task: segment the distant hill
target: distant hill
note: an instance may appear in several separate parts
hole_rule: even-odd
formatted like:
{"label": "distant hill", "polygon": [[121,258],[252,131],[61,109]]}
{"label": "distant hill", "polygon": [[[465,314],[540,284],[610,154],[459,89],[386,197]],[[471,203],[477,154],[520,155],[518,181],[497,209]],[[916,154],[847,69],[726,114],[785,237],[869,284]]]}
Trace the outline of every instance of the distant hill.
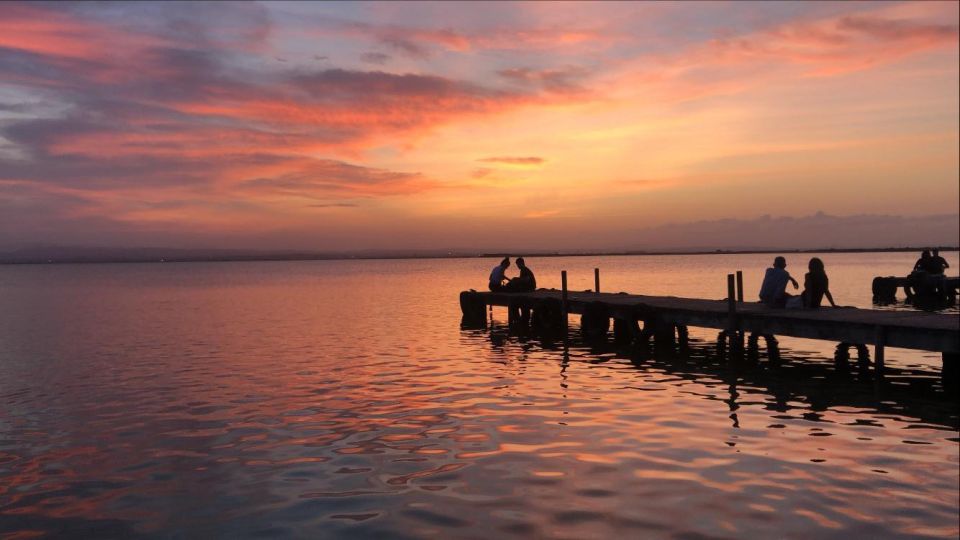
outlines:
{"label": "distant hill", "polygon": [[[44,246],[23,248],[0,254],[0,264],[100,263],[176,262],[253,261],[380,259],[455,258],[479,257],[498,258],[506,255],[544,257],[569,256],[624,255],[726,254],[745,253],[846,252],[914,252],[927,248],[921,247],[788,249],[720,249],[592,251],[586,250],[564,251],[541,251],[535,250],[503,251],[441,250],[424,251],[394,250],[367,250],[348,252],[275,251],[255,250],[216,250],[161,248],[123,248],[60,246]],[[941,246],[942,251],[958,251],[958,246]]]}

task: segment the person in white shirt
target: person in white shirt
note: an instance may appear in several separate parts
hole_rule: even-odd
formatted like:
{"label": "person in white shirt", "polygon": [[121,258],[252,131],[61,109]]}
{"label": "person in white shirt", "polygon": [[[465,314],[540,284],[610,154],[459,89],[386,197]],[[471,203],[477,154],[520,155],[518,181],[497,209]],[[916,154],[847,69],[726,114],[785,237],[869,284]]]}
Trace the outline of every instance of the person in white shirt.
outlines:
{"label": "person in white shirt", "polygon": [[505,257],[500,263],[500,264],[492,269],[489,279],[489,288],[491,291],[498,292],[503,290],[504,282],[508,280],[505,275],[506,270],[510,265],[510,261],[509,257]]}

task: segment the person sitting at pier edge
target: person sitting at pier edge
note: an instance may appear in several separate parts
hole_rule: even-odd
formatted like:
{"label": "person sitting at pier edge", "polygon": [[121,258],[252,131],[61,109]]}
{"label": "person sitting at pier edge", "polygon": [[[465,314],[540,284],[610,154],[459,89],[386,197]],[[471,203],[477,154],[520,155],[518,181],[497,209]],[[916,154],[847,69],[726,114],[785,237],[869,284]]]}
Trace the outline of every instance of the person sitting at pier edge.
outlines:
{"label": "person sitting at pier edge", "polygon": [[489,289],[494,292],[499,292],[504,290],[504,283],[507,279],[505,275],[505,271],[510,265],[510,258],[505,256],[498,266],[494,267],[489,278]]}
{"label": "person sitting at pier edge", "polygon": [[916,272],[929,272],[931,266],[931,262],[932,258],[929,250],[924,250],[921,255],[921,256],[916,262],[913,271]]}
{"label": "person sitting at pier edge", "polygon": [[515,261],[520,272],[519,276],[510,280],[503,289],[512,292],[531,292],[536,290],[536,280],[533,272],[526,266],[523,258],[519,257]]}
{"label": "person sitting at pier edge", "polygon": [[804,290],[801,295],[803,303],[803,307],[807,309],[815,309],[820,307],[823,298],[825,295],[831,306],[838,307],[834,301],[828,287],[829,280],[825,272],[824,264],[821,259],[814,257],[808,263],[809,272],[805,275]]}
{"label": "person sitting at pier edge", "polygon": [[785,258],[781,256],[777,256],[774,261],[773,267],[767,269],[762,283],[759,295],[761,302],[772,307],[784,307],[787,301],[792,295],[786,293],[786,286],[789,281],[793,284],[794,289],[798,289],[800,284],[785,270],[786,264]]}
{"label": "person sitting at pier edge", "polygon": [[933,249],[932,256],[929,264],[929,268],[928,272],[935,275],[943,275],[946,269],[950,267],[948,262],[939,254],[939,249]]}

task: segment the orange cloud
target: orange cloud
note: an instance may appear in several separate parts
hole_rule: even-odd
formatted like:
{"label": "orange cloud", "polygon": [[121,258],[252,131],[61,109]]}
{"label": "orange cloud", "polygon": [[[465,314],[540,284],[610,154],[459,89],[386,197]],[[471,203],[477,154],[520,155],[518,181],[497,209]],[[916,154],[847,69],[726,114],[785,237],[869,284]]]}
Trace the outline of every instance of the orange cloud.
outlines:
{"label": "orange cloud", "polygon": [[545,159],[538,157],[518,157],[503,156],[499,157],[492,157],[480,159],[476,161],[491,163],[500,163],[512,165],[539,165],[544,163]]}
{"label": "orange cloud", "polygon": [[524,214],[522,218],[529,219],[540,219],[552,217],[559,215],[562,211],[558,209],[549,209],[551,210],[530,211]]}

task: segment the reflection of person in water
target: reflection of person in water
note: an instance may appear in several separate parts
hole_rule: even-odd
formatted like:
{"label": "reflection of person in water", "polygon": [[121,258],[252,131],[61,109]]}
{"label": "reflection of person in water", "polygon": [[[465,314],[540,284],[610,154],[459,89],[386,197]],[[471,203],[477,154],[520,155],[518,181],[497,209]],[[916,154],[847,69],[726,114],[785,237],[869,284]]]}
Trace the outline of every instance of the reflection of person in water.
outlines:
{"label": "reflection of person in water", "polygon": [[507,280],[505,273],[506,269],[510,266],[510,262],[509,257],[505,257],[500,263],[500,264],[492,269],[489,279],[489,289],[494,292],[498,292],[504,290],[504,284],[503,282]]}
{"label": "reflection of person in water", "polygon": [[767,269],[762,284],[759,295],[761,302],[772,307],[784,307],[787,301],[792,295],[785,292],[787,283],[791,282],[794,288],[798,289],[799,285],[795,279],[785,270],[786,264],[785,257],[779,256],[774,259],[773,267]]}
{"label": "reflection of person in water", "polygon": [[525,264],[525,260],[521,257],[516,259],[517,266],[520,272],[519,276],[510,280],[504,289],[513,292],[531,292],[536,290],[536,280],[533,272]]}
{"label": "reflection of person in water", "polygon": [[829,281],[825,271],[824,264],[821,259],[814,257],[809,261],[809,272],[805,275],[804,290],[802,293],[803,305],[804,308],[813,309],[820,307],[823,298],[825,295],[831,306],[837,307],[829,290]]}

